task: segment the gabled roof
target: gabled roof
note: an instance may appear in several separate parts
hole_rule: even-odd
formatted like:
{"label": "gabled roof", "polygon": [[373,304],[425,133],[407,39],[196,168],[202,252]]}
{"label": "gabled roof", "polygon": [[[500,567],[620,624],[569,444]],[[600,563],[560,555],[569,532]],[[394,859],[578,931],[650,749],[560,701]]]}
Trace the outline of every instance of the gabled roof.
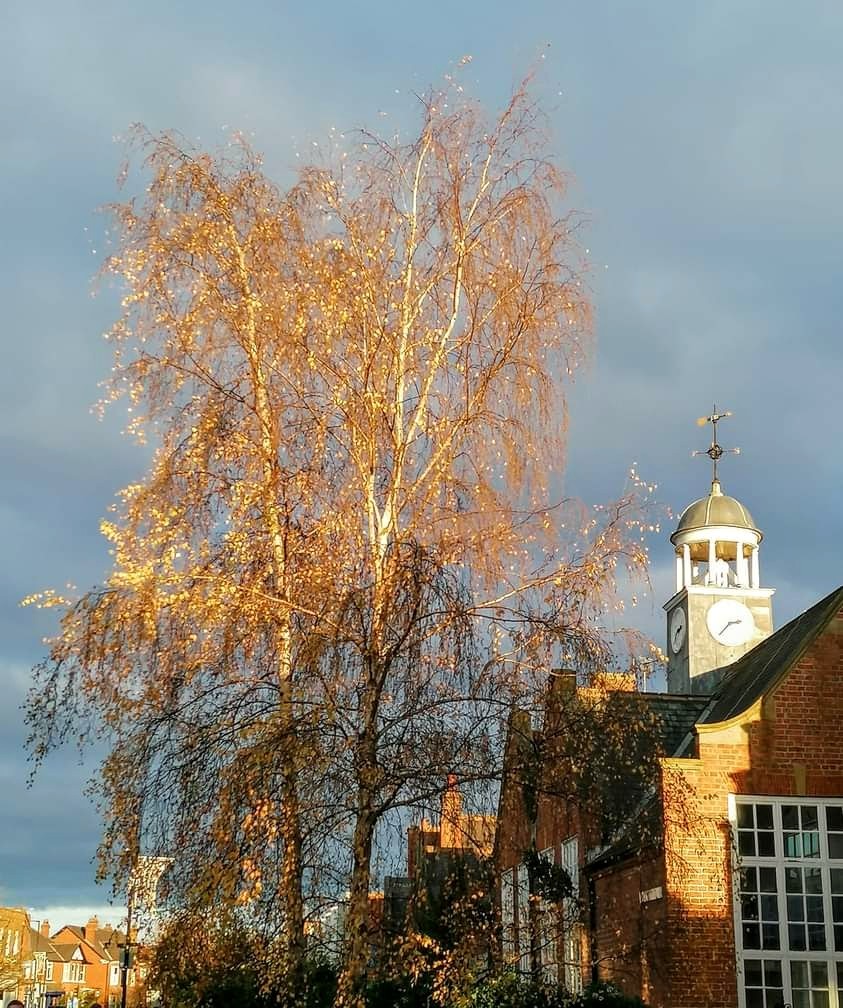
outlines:
{"label": "gabled roof", "polygon": [[74,960],[80,947],[78,943],[67,943],[63,942],[57,943],[53,942],[53,948],[59,961],[66,962],[70,962]]}
{"label": "gabled roof", "polygon": [[97,928],[94,935],[90,938],[86,937],[82,926],[66,925],[57,933],[70,932],[83,945],[92,950],[101,960],[114,961],[119,960],[119,948],[125,944],[125,933],[109,926]]}
{"label": "gabled roof", "polygon": [[800,659],[811,643],[822,633],[839,610],[843,609],[843,585],[760,643],[725,670],[725,676],[718,688],[708,700],[708,705],[696,721],[700,724],[714,724],[730,720],[746,710],[773,687]]}

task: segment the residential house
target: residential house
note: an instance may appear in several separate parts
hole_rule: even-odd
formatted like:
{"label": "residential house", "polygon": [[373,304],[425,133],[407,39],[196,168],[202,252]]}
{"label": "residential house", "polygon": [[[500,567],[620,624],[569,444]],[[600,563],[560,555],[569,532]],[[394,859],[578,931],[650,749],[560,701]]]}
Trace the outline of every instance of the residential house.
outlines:
{"label": "residential house", "polygon": [[20,997],[27,1006],[37,1006],[41,1008],[49,1003],[61,1000],[60,991],[54,988],[53,984],[60,971],[60,957],[49,938],[49,922],[45,922],[40,928],[29,927],[25,944],[23,991]]}
{"label": "residential house", "polygon": [[[122,958],[126,944],[126,934],[108,926],[101,927],[97,918],[93,917],[83,926],[64,925],[51,938],[60,966],[53,985],[69,996],[80,996],[86,992],[93,992],[98,1000],[107,1008],[112,1008],[120,1004],[122,991]],[[143,967],[138,963],[127,970],[127,1003],[134,1004],[138,1001],[145,979]]]}

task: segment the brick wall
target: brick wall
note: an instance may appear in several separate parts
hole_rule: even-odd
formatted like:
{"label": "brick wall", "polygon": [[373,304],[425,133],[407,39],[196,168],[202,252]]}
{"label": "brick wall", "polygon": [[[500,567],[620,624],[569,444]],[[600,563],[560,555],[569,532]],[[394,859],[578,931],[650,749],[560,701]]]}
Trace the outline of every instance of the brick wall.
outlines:
{"label": "brick wall", "polygon": [[731,868],[731,840],[728,823],[728,794],[843,796],[843,748],[839,742],[843,711],[843,616],[841,612],[826,631],[816,640],[777,688],[738,718],[713,731],[703,729],[698,736],[698,759],[665,761],[665,861],[669,942],[666,950],[668,983],[664,1000],[652,1003],[678,1008],[733,1008],[737,1002]]}

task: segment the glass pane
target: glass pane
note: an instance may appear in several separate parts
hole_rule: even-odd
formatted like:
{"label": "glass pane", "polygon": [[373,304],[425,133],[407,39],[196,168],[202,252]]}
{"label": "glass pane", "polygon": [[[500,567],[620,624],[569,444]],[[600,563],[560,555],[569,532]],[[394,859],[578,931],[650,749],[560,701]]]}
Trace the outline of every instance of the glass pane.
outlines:
{"label": "glass pane", "polygon": [[807,920],[811,922],[820,922],[824,921],[823,904],[822,896],[810,896],[806,898],[807,909]]}
{"label": "glass pane", "polygon": [[786,888],[786,892],[802,893],[802,871],[798,868],[786,868],[785,872]]}
{"label": "glass pane", "polygon": [[773,817],[773,809],[772,805],[761,804],[756,806],[756,812],[757,828],[771,830],[774,828]]}
{"label": "glass pane", "polygon": [[763,857],[771,857],[775,856],[775,848],[774,833],[770,832],[759,832],[758,837],[758,856]]}
{"label": "glass pane", "polygon": [[818,814],[816,806],[801,806],[801,823],[803,831],[818,830]]}
{"label": "glass pane", "polygon": [[[778,920],[778,903],[776,895],[765,895],[761,897],[761,919],[768,921],[774,921]],[[843,902],[843,897],[841,897],[841,902]]]}
{"label": "glass pane", "polygon": [[803,961],[791,961],[791,982],[793,987],[798,988],[807,988],[809,985],[807,963]]}
{"label": "glass pane", "polygon": [[805,893],[811,893],[818,894],[822,893],[822,880],[821,869],[817,868],[806,868],[804,872],[805,886]]}
{"label": "glass pane", "polygon": [[784,805],[782,808],[782,827],[786,830],[799,830],[799,825],[798,806],[792,805]]}
{"label": "glass pane", "polygon": [[[797,924],[791,924],[788,926],[789,948],[793,951],[802,951],[806,950],[806,943],[805,930],[804,926]],[[748,928],[754,925],[746,925],[744,931]],[[746,947],[758,947],[756,946],[745,946]]]}
{"label": "glass pane", "polygon": [[[776,872],[774,868],[764,867],[759,868],[759,880],[761,892],[775,893],[777,891]],[[843,870],[841,873],[841,886],[843,886]]]}
{"label": "glass pane", "polygon": [[831,889],[832,893],[839,893],[843,894],[843,869],[834,868],[830,869]]}
{"label": "glass pane", "polygon": [[811,961],[810,966],[811,987],[828,987],[828,974],[827,963],[823,962]]}
{"label": "glass pane", "polygon": [[808,924],[808,945],[810,950],[817,951],[824,951],[826,947],[825,934],[825,930],[823,924]]}
{"label": "glass pane", "polygon": [[[843,925],[837,924],[834,927],[834,937],[835,951],[839,952],[843,951]],[[841,998],[840,1004],[843,1005],[843,998]]]}
{"label": "glass pane", "polygon": [[832,916],[834,921],[837,922],[843,923],[843,896],[834,896],[832,899]]}
{"label": "glass pane", "polygon": [[802,845],[803,857],[811,857],[818,858],[820,855],[819,836],[818,832],[802,833]]}
{"label": "glass pane", "polygon": [[828,806],[826,809],[827,825],[828,830],[843,831],[843,807],[839,806]]}
{"label": "glass pane", "polygon": [[755,838],[753,833],[740,831],[738,843],[739,850],[739,854],[743,856],[755,856],[756,852],[755,845]]}
{"label": "glass pane", "polygon": [[797,833],[785,833],[784,838],[784,856],[790,858],[796,858],[801,857],[801,834]]}
{"label": "glass pane", "polygon": [[759,988],[750,988],[746,990],[746,1002],[747,1008],[765,1008],[763,997],[763,990]]}
{"label": "glass pane", "polygon": [[813,1008],[828,1008],[829,1002],[829,993],[827,988],[825,989],[815,990],[812,992],[813,996]]}
{"label": "glass pane", "polygon": [[788,920],[796,922],[804,920],[804,901],[801,895],[787,896],[787,910]]}
{"label": "glass pane", "polygon": [[767,987],[782,988],[783,984],[782,977],[782,963],[778,960],[764,960],[764,972]]}
{"label": "glass pane", "polygon": [[836,859],[843,859],[843,834],[829,834],[829,857]]}
{"label": "glass pane", "polygon": [[810,996],[808,990],[800,990],[794,989],[792,994],[793,998],[793,1008],[811,1008],[810,1003]]}
{"label": "glass pane", "polygon": [[753,806],[748,804],[737,804],[737,823],[739,828],[745,828],[752,829],[754,825],[753,816]]}
{"label": "glass pane", "polygon": [[740,887],[742,892],[751,891],[757,891],[757,879],[756,868],[752,867],[747,867],[740,870]]}
{"label": "glass pane", "polygon": [[[743,947],[746,949],[760,949],[760,932],[758,924],[753,924],[749,923],[743,925],[742,931],[743,935]],[[803,936],[803,944],[798,948],[805,949]]]}
{"label": "glass pane", "polygon": [[758,900],[757,896],[750,894],[746,894],[741,897],[741,913],[743,921],[751,921],[758,920]]}
{"label": "glass pane", "polygon": [[763,949],[768,950],[779,950],[780,946],[779,928],[778,924],[762,924]]}
{"label": "glass pane", "polygon": [[745,985],[749,986],[762,986],[762,966],[760,960],[749,959],[744,962]]}

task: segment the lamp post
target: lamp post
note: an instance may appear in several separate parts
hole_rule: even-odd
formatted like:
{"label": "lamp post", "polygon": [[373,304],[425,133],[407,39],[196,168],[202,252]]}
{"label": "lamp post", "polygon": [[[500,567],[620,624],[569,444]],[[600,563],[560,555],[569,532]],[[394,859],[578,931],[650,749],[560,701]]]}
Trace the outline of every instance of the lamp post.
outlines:
{"label": "lamp post", "polygon": [[126,1008],[127,1002],[128,975],[131,962],[132,926],[134,895],[134,884],[130,883],[127,896],[127,915],[126,938],[122,951],[121,974],[121,1008]]}

